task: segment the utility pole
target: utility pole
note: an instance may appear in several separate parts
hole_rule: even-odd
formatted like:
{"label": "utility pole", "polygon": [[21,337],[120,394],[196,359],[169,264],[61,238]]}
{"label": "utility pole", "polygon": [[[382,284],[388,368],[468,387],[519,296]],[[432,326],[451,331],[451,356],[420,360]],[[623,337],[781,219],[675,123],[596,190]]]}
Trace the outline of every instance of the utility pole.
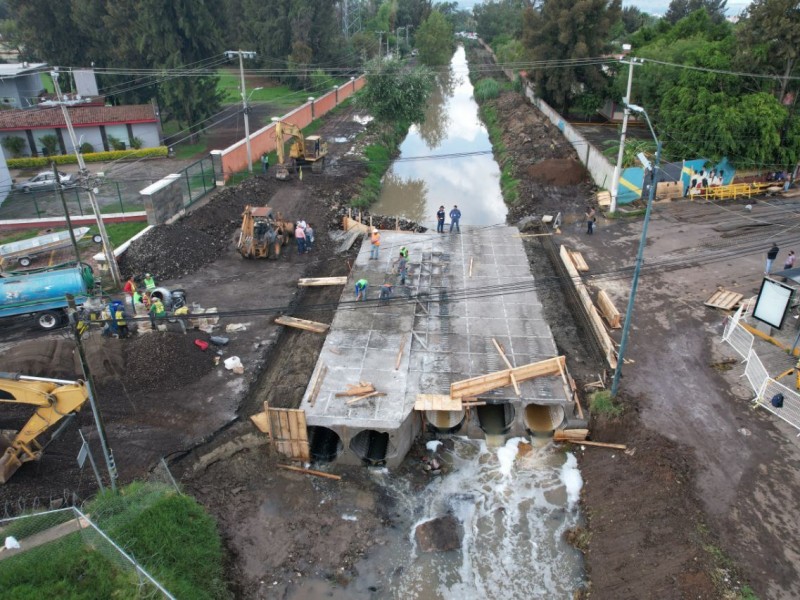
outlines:
{"label": "utility pole", "polygon": [[632,56],[628,62],[621,61],[629,66],[626,96],[623,100],[625,105],[623,117],[623,121],[618,154],[617,161],[612,178],[611,193],[610,212],[615,212],[617,208],[617,201],[619,185],[619,181],[621,174],[622,165],[627,128],[630,112],[628,105],[631,99],[633,71],[635,60]]}
{"label": "utility pole", "polygon": [[82,335],[77,326],[77,309],[74,296],[67,294],[69,320],[75,337],[80,360],[87,387],[88,397],[93,414],[109,476],[112,490],[116,493],[118,474],[113,455],[108,445],[104,425],[95,396],[95,386],[85,354],[82,342]]}
{"label": "utility pole", "polygon": [[382,56],[382,37],[385,32],[383,31],[378,31],[379,36],[379,40],[378,57],[381,58]]}
{"label": "utility pole", "polygon": [[626,105],[632,110],[644,116],[656,143],[656,149],[655,163],[651,168],[651,180],[641,236],[637,254],[631,289],[625,317],[617,359],[617,364],[613,378],[611,392],[612,397],[615,397],[618,391],[631,322],[633,313],[635,298],[637,292],[640,273],[643,262],[643,256],[652,207],[658,182],[662,145],[655,134],[652,124],[646,112],[642,107],[635,105]]}
{"label": "utility pole", "polygon": [[86,181],[88,194],[91,206],[94,211],[100,235],[102,240],[104,253],[115,288],[120,288],[122,283],[118,265],[106,231],[93,186],[94,182],[89,180],[89,174],[84,161],[66,104],[62,101],[57,71],[52,71],[51,74],[57,98],[62,110],[62,112],[77,159],[81,178]]}
{"label": "utility pole", "polygon": [[246,94],[246,90],[243,63],[243,58],[254,59],[257,53],[253,51],[244,51],[239,50],[235,51],[226,51],[225,55],[229,58],[238,54],[240,68],[241,94],[243,105],[247,157],[248,171],[251,175],[253,172],[253,164],[249,125],[249,113],[248,100]]}
{"label": "utility pole", "polygon": [[81,259],[79,250],[73,229],[71,219],[66,201],[64,195],[63,188],[61,184],[59,174],[55,162],[51,162],[55,179],[55,184],[61,200],[64,211],[66,223],[69,233],[72,245],[75,252],[76,259],[76,263],[80,263]]}

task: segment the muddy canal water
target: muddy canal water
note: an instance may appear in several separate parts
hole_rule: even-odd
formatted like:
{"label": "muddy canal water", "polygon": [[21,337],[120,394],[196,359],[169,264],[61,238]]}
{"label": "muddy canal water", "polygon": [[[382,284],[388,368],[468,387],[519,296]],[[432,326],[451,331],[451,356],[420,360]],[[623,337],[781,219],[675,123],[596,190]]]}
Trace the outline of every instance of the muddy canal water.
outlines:
{"label": "muddy canal water", "polygon": [[440,205],[444,205],[447,213],[457,204],[462,213],[461,224],[482,226],[505,223],[506,211],[500,188],[500,170],[494,159],[488,133],[478,115],[478,106],[473,97],[473,87],[469,79],[467,61],[463,47],[459,46],[451,61],[449,71],[440,73],[433,93],[428,103],[425,122],[412,126],[400,149],[400,155],[385,176],[379,201],[371,208],[373,213],[391,216],[399,216],[419,222],[431,228],[436,226],[436,213]]}

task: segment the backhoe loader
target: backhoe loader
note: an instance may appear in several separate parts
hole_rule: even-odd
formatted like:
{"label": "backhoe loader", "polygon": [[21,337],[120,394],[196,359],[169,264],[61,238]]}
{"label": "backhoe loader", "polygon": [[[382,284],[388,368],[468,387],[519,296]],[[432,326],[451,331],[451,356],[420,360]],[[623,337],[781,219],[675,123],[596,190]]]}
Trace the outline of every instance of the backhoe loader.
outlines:
{"label": "backhoe loader", "polygon": [[37,439],[61,420],[78,412],[89,397],[87,387],[83,381],[68,381],[24,376],[14,373],[0,372],[0,404],[25,404],[37,407],[34,414],[12,439],[0,435],[0,450],[4,451],[0,459],[0,484],[5,484],[23,463],[41,459],[45,446]]}
{"label": "backhoe loader", "polygon": [[[291,170],[295,171],[304,165],[311,164],[311,169],[314,174],[323,173],[328,148],[327,143],[323,141],[321,137],[316,135],[305,137],[299,127],[287,122],[277,121],[275,126],[276,148],[278,159],[276,170],[276,178],[280,180],[289,180]],[[291,137],[295,138],[290,147],[288,162],[286,158],[284,145]]]}
{"label": "backhoe loader", "polygon": [[282,246],[286,245],[294,231],[293,222],[284,221],[280,213],[275,217],[270,206],[260,207],[246,206],[242,214],[243,220],[237,245],[237,249],[244,258],[276,258],[280,255]]}

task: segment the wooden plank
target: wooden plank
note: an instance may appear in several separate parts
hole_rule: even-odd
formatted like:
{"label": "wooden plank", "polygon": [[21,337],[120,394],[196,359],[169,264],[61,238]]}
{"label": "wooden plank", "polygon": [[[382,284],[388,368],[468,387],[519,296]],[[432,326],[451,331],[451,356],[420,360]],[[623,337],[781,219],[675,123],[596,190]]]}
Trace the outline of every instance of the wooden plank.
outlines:
{"label": "wooden plank", "polygon": [[462,403],[461,399],[455,399],[448,395],[438,394],[417,394],[414,409],[418,411],[458,411],[462,410]]}
{"label": "wooden plank", "polygon": [[469,276],[471,279],[473,270],[473,265],[474,257],[470,257],[469,270]]}
{"label": "wooden plank", "polygon": [[373,397],[386,396],[386,393],[381,392],[377,391],[375,391],[356,397],[346,401],[346,405],[352,405],[357,403],[363,400]]}
{"label": "wooden plank", "polygon": [[599,447],[613,449],[626,450],[627,446],[624,444],[597,442],[586,440],[574,440],[568,439],[566,440],[559,440],[570,443],[583,445],[588,446]]}
{"label": "wooden plank", "polygon": [[616,369],[617,364],[616,347],[613,341],[609,335],[604,323],[592,301],[588,291],[579,274],[569,254],[569,250],[566,246],[562,245],[559,252],[562,262],[570,277],[571,282],[574,287],[589,318],[592,331],[605,354],[605,359],[611,369]]}
{"label": "wooden plank", "polygon": [[[508,359],[500,345],[495,338],[492,338],[492,342],[509,370],[513,369],[513,366]],[[521,391],[518,384],[517,380],[513,372],[510,372],[510,378],[511,382],[518,397],[521,397]]]}
{"label": "wooden plank", "polygon": [[564,357],[560,356],[522,366],[464,380],[452,383],[451,387],[450,396],[459,399],[469,396],[475,396],[495,389],[512,385],[512,373],[518,382],[521,382],[541,376],[558,375],[565,361]]}
{"label": "wooden plank", "polygon": [[254,415],[250,416],[250,419],[261,432],[267,434],[269,433],[269,429],[268,416],[266,412],[262,412]]}
{"label": "wooden plank", "polygon": [[298,280],[298,286],[303,287],[325,286],[344,285],[347,283],[347,276],[341,276],[339,277],[330,277],[308,278],[302,278]]}
{"label": "wooden plank", "polygon": [[345,392],[339,392],[335,394],[335,397],[346,397],[357,396],[361,395],[375,391],[373,384],[369,383],[362,383],[362,384],[349,387]]}
{"label": "wooden plank", "polygon": [[403,333],[401,340],[399,349],[396,360],[395,370],[398,370],[401,362],[402,356],[407,337],[407,333]]}
{"label": "wooden plank", "polygon": [[320,471],[302,468],[291,465],[281,464],[277,464],[276,466],[282,469],[293,471],[306,474],[313,475],[330,479],[335,480],[342,480],[341,476]]}
{"label": "wooden plank", "polygon": [[292,317],[284,315],[275,319],[275,323],[282,325],[310,331],[317,333],[324,333],[329,329],[330,325],[326,324]]}
{"label": "wooden plank", "polygon": [[585,261],[581,253],[576,251],[570,251],[570,256],[577,270],[581,272],[588,272],[589,270],[588,264]]}
{"label": "wooden plank", "polygon": [[309,397],[309,405],[313,407],[314,406],[322,384],[328,369],[326,363],[320,363],[320,367],[316,370],[314,375],[312,378],[311,393]]}
{"label": "wooden plank", "polygon": [[555,441],[569,441],[574,440],[583,441],[588,435],[589,429],[577,428],[575,429],[559,429],[554,432],[553,439]]}
{"label": "wooden plank", "polygon": [[272,433],[272,426],[270,418],[270,413],[268,401],[264,401],[264,412],[267,418],[266,426],[267,428],[266,435],[272,440],[274,439]]}
{"label": "wooden plank", "polygon": [[299,430],[297,414],[293,411],[288,413],[287,416],[289,423],[289,435],[291,442],[292,451],[291,458],[302,459],[303,455],[299,440]]}
{"label": "wooden plank", "polygon": [[601,313],[611,327],[616,329],[621,327],[621,317],[619,312],[608,295],[604,290],[600,290],[598,294],[598,303]]}

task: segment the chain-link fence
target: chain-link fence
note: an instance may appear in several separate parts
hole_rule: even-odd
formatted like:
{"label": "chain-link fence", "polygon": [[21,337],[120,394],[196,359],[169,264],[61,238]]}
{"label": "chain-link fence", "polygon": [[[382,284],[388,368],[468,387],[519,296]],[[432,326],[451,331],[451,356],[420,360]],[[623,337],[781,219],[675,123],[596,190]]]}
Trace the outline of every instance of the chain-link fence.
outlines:
{"label": "chain-link fence", "polygon": [[182,177],[183,200],[186,208],[204,196],[216,186],[216,179],[213,169],[212,159],[208,157],[195,162],[179,172]]}
{"label": "chain-link fence", "polygon": [[79,509],[72,507],[0,520],[0,533],[3,543],[0,553],[0,589],[28,590],[32,597],[79,597],[87,593],[86,597],[174,598],[145,568],[124,550],[95,523],[95,515],[91,519]]}

